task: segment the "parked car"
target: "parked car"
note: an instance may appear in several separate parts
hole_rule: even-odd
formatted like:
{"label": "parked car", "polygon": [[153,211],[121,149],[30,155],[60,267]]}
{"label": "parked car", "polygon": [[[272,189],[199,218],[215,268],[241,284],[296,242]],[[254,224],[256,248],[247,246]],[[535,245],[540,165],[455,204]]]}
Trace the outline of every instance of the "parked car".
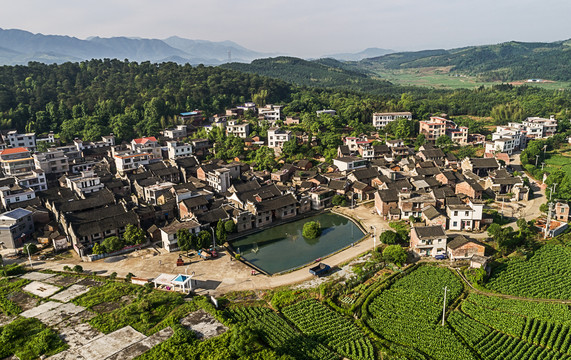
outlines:
{"label": "parked car", "polygon": [[435,256],[435,259],[439,260],[443,260],[447,259],[447,255],[445,254],[439,254]]}

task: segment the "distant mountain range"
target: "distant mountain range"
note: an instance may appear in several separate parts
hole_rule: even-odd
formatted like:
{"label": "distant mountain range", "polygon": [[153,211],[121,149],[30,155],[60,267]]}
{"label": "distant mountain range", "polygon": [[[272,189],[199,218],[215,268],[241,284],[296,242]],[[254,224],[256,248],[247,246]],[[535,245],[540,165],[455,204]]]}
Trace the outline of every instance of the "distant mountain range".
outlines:
{"label": "distant mountain range", "polygon": [[323,58],[331,58],[342,61],[359,61],[363,59],[377,57],[389,54],[394,53],[394,51],[389,49],[375,48],[368,48],[360,52],[354,53],[342,53],[327,55],[323,56]]}
{"label": "distant mountain range", "polygon": [[164,40],[121,37],[104,38],[94,37],[84,40],[69,36],[34,34],[27,31],[12,29],[0,29],[0,64],[9,65],[26,64],[30,61],[35,61],[47,63],[61,63],[69,61],[75,62],[92,59],[114,58],[140,62],[144,61],[159,62],[170,61],[181,63],[216,65],[228,62],[230,56],[232,62],[250,62],[256,59],[271,56],[272,54],[256,52],[243,47],[231,41],[215,42],[200,40],[193,40],[176,37],[170,37]]}

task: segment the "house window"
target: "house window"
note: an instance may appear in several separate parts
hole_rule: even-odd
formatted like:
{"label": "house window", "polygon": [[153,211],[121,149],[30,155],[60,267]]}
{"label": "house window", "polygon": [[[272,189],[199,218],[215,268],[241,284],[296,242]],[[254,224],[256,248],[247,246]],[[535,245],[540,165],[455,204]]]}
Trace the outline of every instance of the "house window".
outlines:
{"label": "house window", "polygon": [[465,216],[469,216],[469,211],[465,211]]}
{"label": "house window", "polygon": [[457,222],[455,220],[453,223],[454,228],[455,227],[457,226]]}
{"label": "house window", "polygon": [[458,211],[454,211],[454,216],[458,216]]}

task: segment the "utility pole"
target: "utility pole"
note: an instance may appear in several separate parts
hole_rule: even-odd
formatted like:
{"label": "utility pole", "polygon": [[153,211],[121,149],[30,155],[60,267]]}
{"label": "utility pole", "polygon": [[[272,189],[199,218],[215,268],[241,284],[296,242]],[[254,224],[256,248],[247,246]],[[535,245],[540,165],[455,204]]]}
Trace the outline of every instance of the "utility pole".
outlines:
{"label": "utility pole", "polygon": [[536,169],[538,165],[538,161],[539,155],[536,155],[536,160],[535,165]]}
{"label": "utility pole", "polygon": [[550,193],[550,197],[549,201],[551,202],[553,191],[554,193],[557,183],[554,183],[553,186],[553,188]]}
{"label": "utility pole", "polygon": [[442,326],[446,325],[445,324],[445,320],[446,304],[447,286],[444,289],[444,298],[443,305],[442,322]]}
{"label": "utility pole", "polygon": [[541,165],[542,166],[541,169],[542,171],[544,168],[545,162],[542,162]]}
{"label": "utility pole", "polygon": [[551,202],[547,204],[549,208],[548,211],[548,215],[547,220],[545,225],[544,238],[545,239],[547,239],[549,232],[552,213],[552,204]]}

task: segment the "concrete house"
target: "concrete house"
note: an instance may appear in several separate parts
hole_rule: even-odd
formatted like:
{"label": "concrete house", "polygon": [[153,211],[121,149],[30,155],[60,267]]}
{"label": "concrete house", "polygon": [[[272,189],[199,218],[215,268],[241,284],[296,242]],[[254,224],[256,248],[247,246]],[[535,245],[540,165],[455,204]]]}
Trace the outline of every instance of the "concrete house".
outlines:
{"label": "concrete house", "polygon": [[425,226],[413,227],[411,231],[410,248],[417,254],[421,256],[433,256],[446,254],[447,238],[443,227],[439,225],[433,226]]}

